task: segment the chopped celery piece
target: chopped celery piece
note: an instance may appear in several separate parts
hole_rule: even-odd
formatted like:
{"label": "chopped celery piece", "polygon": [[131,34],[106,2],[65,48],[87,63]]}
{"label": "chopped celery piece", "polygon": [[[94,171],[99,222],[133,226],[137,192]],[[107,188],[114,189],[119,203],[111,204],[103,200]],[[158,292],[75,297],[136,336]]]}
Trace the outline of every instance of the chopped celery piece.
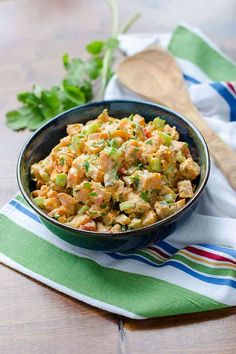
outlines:
{"label": "chopped celery piece", "polygon": [[153,121],[154,128],[157,129],[163,129],[165,125],[166,122],[164,122],[166,121],[158,117],[156,117]]}
{"label": "chopped celery piece", "polygon": [[79,136],[73,136],[72,138],[71,147],[72,145],[72,149],[74,152],[78,152],[77,151],[80,145],[81,139],[81,137]]}
{"label": "chopped celery piece", "polygon": [[88,212],[89,208],[87,205],[85,205],[81,207],[77,213],[77,215],[80,215],[78,216],[85,214],[87,210]]}
{"label": "chopped celery piece", "polygon": [[56,212],[53,216],[54,219],[58,220],[60,216],[61,215],[57,213]]}
{"label": "chopped celery piece", "polygon": [[175,200],[176,196],[173,194],[166,194],[163,198],[165,202],[169,203],[173,203]]}
{"label": "chopped celery piece", "polygon": [[45,198],[41,197],[36,197],[35,199],[34,197],[34,201],[40,208],[44,208],[45,206]]}
{"label": "chopped celery piece", "polygon": [[84,162],[84,166],[86,173],[89,171],[90,165],[88,161],[87,160]]}
{"label": "chopped celery piece", "polygon": [[150,167],[153,172],[160,172],[162,168],[161,162],[159,158],[153,157],[152,157],[149,162]]}
{"label": "chopped celery piece", "polygon": [[180,163],[184,162],[186,159],[183,155],[181,151],[178,151],[176,155],[176,160]]}
{"label": "chopped celery piece", "polygon": [[107,146],[104,150],[105,153],[115,161],[117,162],[119,159],[122,153],[119,149],[117,149],[114,147]]}
{"label": "chopped celery piece", "polygon": [[101,125],[101,122],[96,122],[92,123],[87,126],[86,127],[83,131],[82,133],[85,133],[83,134],[88,135],[96,132]]}
{"label": "chopped celery piece", "polygon": [[131,201],[127,201],[125,202],[121,202],[119,206],[120,210],[122,211],[134,208],[135,206],[135,202]]}
{"label": "chopped celery piece", "polygon": [[44,171],[40,171],[39,173],[41,178],[45,181],[47,181],[45,182],[49,181],[50,177],[48,173]]}
{"label": "chopped celery piece", "polygon": [[141,219],[135,218],[134,217],[131,221],[131,222],[128,226],[129,229],[133,229],[140,228],[142,226],[142,222]]}
{"label": "chopped celery piece", "polygon": [[159,135],[164,141],[164,143],[165,145],[170,146],[170,145],[172,141],[172,139],[170,135],[164,132],[160,132]]}
{"label": "chopped celery piece", "polygon": [[62,187],[66,185],[67,179],[67,174],[63,173],[59,174],[57,174],[56,177],[56,185],[58,186],[62,186]]}

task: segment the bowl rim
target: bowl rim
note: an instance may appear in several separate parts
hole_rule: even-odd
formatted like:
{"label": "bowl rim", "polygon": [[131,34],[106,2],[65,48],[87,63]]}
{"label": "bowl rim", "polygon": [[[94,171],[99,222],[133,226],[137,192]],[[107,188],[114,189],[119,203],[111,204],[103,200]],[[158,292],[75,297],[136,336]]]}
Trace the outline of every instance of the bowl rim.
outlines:
{"label": "bowl rim", "polygon": [[[210,156],[207,144],[203,136],[197,127],[188,119],[179,113],[162,105],[150,102],[150,103],[143,100],[134,100],[136,99],[129,100],[115,99],[113,100],[107,100],[97,101],[74,107],[57,115],[38,128],[27,140],[23,146],[19,155],[16,168],[17,181],[20,191],[27,202],[37,214],[38,214],[44,219],[58,227],[71,232],[78,234],[78,236],[82,234],[89,236],[93,235],[99,238],[109,237],[110,239],[133,236],[141,233],[145,233],[161,226],[167,226],[194,203],[199,197],[203,191],[208,181],[210,170]],[[206,159],[206,169],[204,178],[198,190],[185,206],[175,213],[150,225],[137,229],[128,230],[123,232],[111,233],[82,230],[63,224],[50,217],[39,208],[36,205],[28,195],[25,190],[21,181],[21,164],[25,153],[28,147],[35,138],[36,137],[49,126],[69,113],[96,106],[101,106],[112,103],[131,104],[140,104],[158,108],[168,113],[176,115],[188,125],[198,136],[203,146]]]}

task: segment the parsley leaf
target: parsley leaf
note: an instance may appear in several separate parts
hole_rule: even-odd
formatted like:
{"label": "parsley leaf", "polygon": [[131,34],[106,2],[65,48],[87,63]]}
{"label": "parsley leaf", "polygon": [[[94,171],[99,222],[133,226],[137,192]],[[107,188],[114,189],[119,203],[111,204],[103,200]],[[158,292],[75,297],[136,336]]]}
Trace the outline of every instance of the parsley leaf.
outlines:
{"label": "parsley leaf", "polygon": [[91,42],[86,46],[87,51],[91,54],[93,55],[97,55],[97,54],[101,53],[102,49],[103,49],[104,43],[103,41],[97,41],[99,40]]}
{"label": "parsley leaf", "polygon": [[93,41],[87,44],[86,49],[89,55],[89,59],[85,60],[78,58],[72,58],[67,54],[63,55],[62,61],[65,71],[65,75],[58,86],[54,86],[49,89],[45,89],[39,86],[33,86],[32,91],[20,93],[16,96],[21,106],[17,109],[6,113],[6,123],[9,128],[17,131],[18,130],[27,128],[33,130],[38,128],[48,120],[68,109],[78,106],[91,101],[94,97],[95,88],[98,93],[95,99],[97,100],[103,98],[104,91],[109,80],[113,74],[112,67],[116,51],[119,45],[118,35],[121,33],[126,33],[129,28],[137,19],[139,15],[135,14],[122,29],[119,29],[118,12],[117,2],[114,0],[109,1],[112,13],[113,29],[111,37],[104,41],[100,40]]}

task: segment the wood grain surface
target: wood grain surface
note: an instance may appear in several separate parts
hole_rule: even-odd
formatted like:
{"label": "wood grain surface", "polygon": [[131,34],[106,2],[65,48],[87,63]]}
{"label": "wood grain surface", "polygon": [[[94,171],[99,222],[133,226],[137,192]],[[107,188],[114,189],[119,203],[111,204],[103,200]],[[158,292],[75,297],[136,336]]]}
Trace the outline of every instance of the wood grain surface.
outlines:
{"label": "wood grain surface", "polygon": [[[121,353],[225,353],[235,353],[236,341],[236,308],[208,313],[170,317],[141,321],[133,321],[113,315],[91,307],[57,292],[2,265],[0,269],[0,354],[57,353]],[[60,59],[63,53],[67,52],[72,56],[86,56],[84,46],[91,40],[108,36],[110,32],[110,21],[109,12],[103,0],[59,0],[0,0],[0,131],[1,135],[0,182],[0,207],[17,191],[15,175],[16,160],[20,149],[30,134],[29,132],[14,133],[4,126],[5,112],[16,107],[15,94],[28,89],[35,83],[48,87],[59,82],[63,74],[63,70]],[[236,60],[235,21],[236,0],[218,0],[216,5],[216,0],[181,0],[181,7],[179,0],[128,0],[119,0],[122,21],[126,21],[131,14],[139,9],[143,15],[131,30],[142,32],[155,31],[164,32],[172,30],[181,19],[195,26],[198,26],[230,56]]]}

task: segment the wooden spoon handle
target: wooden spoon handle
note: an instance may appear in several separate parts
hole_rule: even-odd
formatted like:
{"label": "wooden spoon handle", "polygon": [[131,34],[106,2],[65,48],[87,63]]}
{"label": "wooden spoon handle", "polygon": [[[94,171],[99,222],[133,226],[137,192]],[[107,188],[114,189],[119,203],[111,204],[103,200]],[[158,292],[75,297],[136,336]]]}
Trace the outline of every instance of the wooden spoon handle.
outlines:
{"label": "wooden spoon handle", "polygon": [[183,113],[188,119],[194,123],[201,132],[205,139],[207,143],[210,153],[216,164],[220,169],[231,185],[234,190],[236,190],[236,152],[230,147],[226,144],[224,142],[209,126],[195,107],[191,103],[191,107],[187,113],[186,106]]}

